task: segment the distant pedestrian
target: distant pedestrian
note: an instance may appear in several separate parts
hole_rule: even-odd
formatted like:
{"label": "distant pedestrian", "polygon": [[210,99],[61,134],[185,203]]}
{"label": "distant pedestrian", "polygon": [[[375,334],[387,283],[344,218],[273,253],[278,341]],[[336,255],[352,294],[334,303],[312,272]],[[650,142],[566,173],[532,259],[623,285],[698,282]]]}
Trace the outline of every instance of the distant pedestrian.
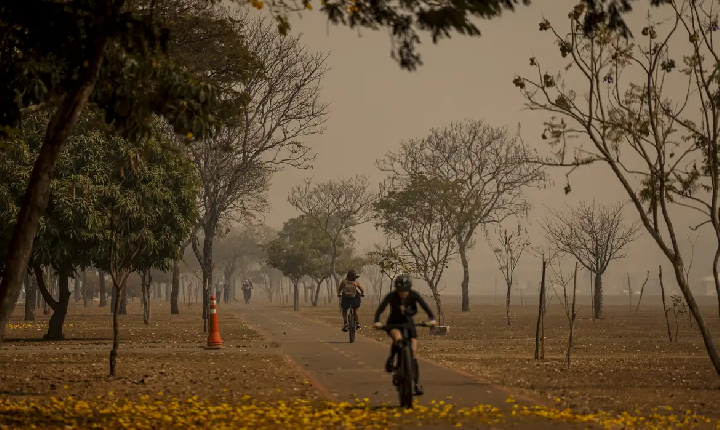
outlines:
{"label": "distant pedestrian", "polygon": [[249,302],[251,297],[252,287],[253,289],[252,282],[247,279],[243,282],[242,286],[243,294],[245,302],[247,305]]}
{"label": "distant pedestrian", "polygon": [[225,304],[229,304],[230,300],[230,286],[228,282],[224,282],[226,283],[223,283],[223,296],[224,302]]}

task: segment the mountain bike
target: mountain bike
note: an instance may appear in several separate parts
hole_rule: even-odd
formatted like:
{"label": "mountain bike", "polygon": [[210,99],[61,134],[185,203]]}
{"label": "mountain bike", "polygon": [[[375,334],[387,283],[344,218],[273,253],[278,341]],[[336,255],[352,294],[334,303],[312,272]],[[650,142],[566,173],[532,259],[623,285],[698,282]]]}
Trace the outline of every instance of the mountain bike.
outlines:
{"label": "mountain bike", "polygon": [[393,384],[398,392],[399,398],[400,406],[409,409],[413,408],[413,398],[414,394],[413,385],[413,381],[415,372],[413,367],[414,363],[414,355],[412,351],[411,339],[409,339],[408,332],[409,327],[413,326],[420,327],[430,327],[425,321],[420,323],[388,324],[376,329],[397,329],[401,331],[402,337],[398,345],[399,349],[398,355],[397,364],[393,372]]}
{"label": "mountain bike", "polygon": [[[355,310],[351,307],[348,311],[347,323],[348,325],[349,342],[354,343],[356,335],[356,331],[357,323],[355,319]],[[364,295],[359,295],[360,298],[364,297]],[[338,296],[341,297],[343,296]]]}

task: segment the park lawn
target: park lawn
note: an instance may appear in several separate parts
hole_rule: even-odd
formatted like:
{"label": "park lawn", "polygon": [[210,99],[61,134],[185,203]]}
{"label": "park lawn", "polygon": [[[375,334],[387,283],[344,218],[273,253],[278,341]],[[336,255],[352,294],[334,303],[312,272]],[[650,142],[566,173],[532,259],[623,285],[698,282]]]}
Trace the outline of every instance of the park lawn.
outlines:
{"label": "park lawn", "polygon": [[[460,312],[459,299],[445,298],[445,324],[450,326],[450,333],[443,337],[431,335],[427,329],[419,329],[419,354],[423,357],[476,376],[487,382],[505,387],[511,392],[528,395],[561,408],[571,408],[575,413],[592,414],[601,411],[617,414],[626,412],[650,415],[654,410],[684,414],[688,410],[696,414],[720,419],[720,379],[711,365],[698,332],[686,315],[679,318],[677,342],[669,342],[662,307],[652,303],[657,297],[647,296],[636,316],[627,305],[606,305],[603,320],[590,321],[589,304],[582,307],[576,324],[571,368],[567,369],[565,362],[568,334],[568,323],[563,310],[556,300],[549,305],[545,319],[545,360],[534,360],[537,304],[525,300],[524,307],[514,303],[511,308],[511,327],[507,326],[504,304],[473,304],[469,313]],[[315,308],[304,304],[300,311],[302,315],[312,320],[340,327],[341,317],[336,303]],[[715,335],[716,347],[720,347],[720,326],[716,306],[709,302],[703,309],[706,320]],[[375,308],[366,297],[361,310],[360,318],[364,326],[370,325]],[[387,343],[384,332],[365,329],[361,334]],[[671,329],[674,336],[675,322],[670,314]]]}

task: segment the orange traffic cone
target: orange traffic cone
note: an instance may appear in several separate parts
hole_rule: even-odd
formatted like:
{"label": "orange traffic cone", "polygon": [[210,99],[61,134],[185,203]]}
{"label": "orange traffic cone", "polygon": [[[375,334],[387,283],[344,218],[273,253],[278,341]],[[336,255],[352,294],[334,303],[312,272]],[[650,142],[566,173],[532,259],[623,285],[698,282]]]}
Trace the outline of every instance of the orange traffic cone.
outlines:
{"label": "orange traffic cone", "polygon": [[209,314],[209,329],[207,345],[207,349],[218,349],[223,348],[223,344],[222,340],[220,336],[218,319],[217,315],[216,300],[216,296],[212,294],[211,299],[211,306]]}

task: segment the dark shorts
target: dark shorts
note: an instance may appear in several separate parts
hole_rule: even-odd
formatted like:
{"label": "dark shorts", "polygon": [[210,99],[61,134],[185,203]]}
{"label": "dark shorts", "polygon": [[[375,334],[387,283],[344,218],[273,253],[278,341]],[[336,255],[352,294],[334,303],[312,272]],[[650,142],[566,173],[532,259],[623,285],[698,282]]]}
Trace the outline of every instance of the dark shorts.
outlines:
{"label": "dark shorts", "polygon": [[[407,332],[409,340],[410,339],[417,339],[417,331],[415,326],[413,325],[412,325],[407,327]],[[385,330],[389,335],[391,330],[399,330],[402,334],[402,330],[399,328],[386,328]],[[402,322],[395,322],[389,321],[385,324],[402,324]]]}
{"label": "dark shorts", "polygon": [[351,308],[354,309],[358,309],[361,305],[361,296],[357,295],[353,297],[342,297],[341,300],[341,309],[343,310],[347,310]]}

